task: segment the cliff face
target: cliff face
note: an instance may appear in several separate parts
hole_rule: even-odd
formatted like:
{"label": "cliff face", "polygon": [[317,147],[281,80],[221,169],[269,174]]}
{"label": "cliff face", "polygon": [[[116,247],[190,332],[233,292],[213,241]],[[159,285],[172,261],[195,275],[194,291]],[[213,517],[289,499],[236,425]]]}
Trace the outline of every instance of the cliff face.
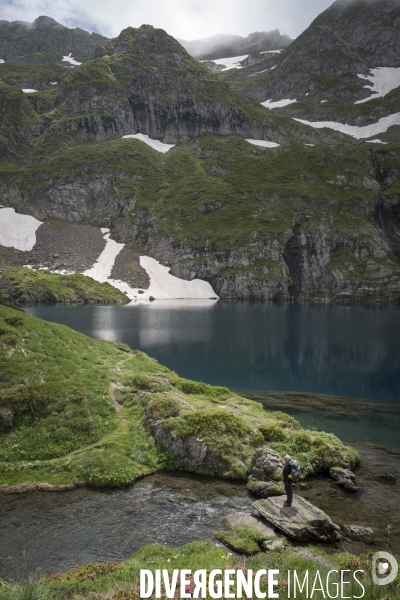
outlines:
{"label": "cliff face", "polygon": [[[392,146],[374,150],[367,144],[339,148],[309,147],[294,141],[273,149],[258,148],[237,137],[209,137],[197,139],[174,149],[165,155],[157,153],[138,140],[122,140],[72,148],[41,165],[21,169],[2,177],[0,204],[14,206],[20,213],[30,213],[42,221],[47,218],[73,224],[85,223],[98,227],[110,227],[114,238],[135,255],[119,269],[118,278],[128,280],[136,274],[139,254],[153,257],[170,267],[173,275],[189,280],[196,278],[208,280],[219,297],[234,299],[300,300],[347,302],[400,302],[399,158],[400,146]],[[39,229],[40,249],[8,256],[9,264],[30,264],[76,270],[75,252],[56,249],[58,260],[44,258],[45,230]]]}

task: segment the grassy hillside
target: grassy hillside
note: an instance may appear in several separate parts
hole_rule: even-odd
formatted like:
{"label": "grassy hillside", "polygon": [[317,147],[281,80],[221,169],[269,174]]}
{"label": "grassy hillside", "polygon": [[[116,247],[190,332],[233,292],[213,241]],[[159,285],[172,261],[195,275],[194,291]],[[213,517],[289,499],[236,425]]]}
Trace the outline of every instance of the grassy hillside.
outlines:
{"label": "grassy hillside", "polygon": [[[246,480],[251,468],[252,456],[257,447],[268,444],[280,451],[289,451],[300,459],[306,474],[322,470],[337,462],[342,456],[353,464],[358,456],[350,447],[346,447],[333,435],[302,430],[295,420],[281,413],[268,413],[258,404],[235,395],[228,390],[182,379],[144,354],[123,345],[94,340],[63,326],[38,320],[10,307],[0,305],[0,356],[1,364],[0,401],[0,483],[5,484],[46,482],[55,486],[85,482],[95,485],[117,486],[130,484],[139,476],[164,468],[184,468],[188,470]],[[174,457],[156,442],[151,432],[160,427],[169,440],[200,439],[213,462],[211,467],[187,464],[177,453]]]}
{"label": "grassy hillside", "polygon": [[130,300],[119,290],[107,283],[100,283],[87,276],[78,273],[69,275],[63,275],[43,270],[37,271],[22,267],[14,267],[5,272],[0,280],[0,290],[3,297],[21,302],[47,303],[51,302],[64,303],[86,303],[90,304],[99,303],[126,303]]}

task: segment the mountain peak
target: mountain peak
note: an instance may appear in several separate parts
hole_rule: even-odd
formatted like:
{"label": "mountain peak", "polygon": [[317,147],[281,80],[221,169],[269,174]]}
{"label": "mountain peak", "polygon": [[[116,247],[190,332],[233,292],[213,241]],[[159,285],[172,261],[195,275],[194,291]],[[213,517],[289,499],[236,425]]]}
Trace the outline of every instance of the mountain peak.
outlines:
{"label": "mountain peak", "polygon": [[33,28],[38,29],[42,29],[51,27],[56,29],[60,29],[65,27],[52,18],[44,15],[43,15],[35,19],[32,24]]}

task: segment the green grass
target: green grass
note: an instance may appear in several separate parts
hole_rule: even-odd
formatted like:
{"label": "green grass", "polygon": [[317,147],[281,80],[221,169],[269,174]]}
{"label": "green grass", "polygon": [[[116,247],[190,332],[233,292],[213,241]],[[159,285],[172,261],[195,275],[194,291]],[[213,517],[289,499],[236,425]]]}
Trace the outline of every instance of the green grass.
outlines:
{"label": "green grass", "polygon": [[[121,563],[92,563],[49,578],[44,576],[37,582],[33,577],[24,582],[18,583],[0,581],[0,600],[88,600],[92,598],[99,600],[108,600],[126,598],[130,600],[138,600],[139,573],[142,568],[152,571],[166,569],[172,576],[172,570],[189,569],[192,573],[202,569],[208,572],[214,569],[219,569],[223,572],[228,569],[253,571],[275,569],[279,570],[278,585],[275,589],[281,598],[288,598],[287,578],[290,570],[292,578],[295,570],[301,582],[308,570],[309,588],[307,595],[305,589],[300,593],[297,587],[296,598],[303,600],[311,597],[311,590],[318,571],[324,586],[324,593],[318,590],[318,584],[312,596],[314,600],[321,600],[326,597],[326,579],[329,571],[338,570],[339,576],[335,578],[335,572],[330,577],[330,594],[335,597],[338,581],[340,586],[340,570],[347,570],[344,574],[344,581],[353,580],[352,584],[344,588],[348,597],[359,597],[362,591],[359,585],[354,583],[351,573],[358,569],[365,569],[365,575],[358,573],[358,577],[365,589],[363,600],[398,600],[400,593],[398,576],[393,586],[375,586],[371,580],[371,555],[357,557],[342,553],[328,555],[319,548],[308,547],[315,554],[327,560],[326,566],[310,558],[303,558],[292,552],[290,547],[284,547],[269,553],[257,553],[252,556],[235,557],[222,546],[209,541],[200,541],[173,548],[157,544],[148,544]],[[266,582],[262,578],[261,591],[267,592]],[[247,539],[252,535],[246,530],[241,535]],[[178,590],[176,597],[181,598]]]}
{"label": "green grass", "polygon": [[80,274],[62,275],[43,270],[36,271],[28,268],[20,267],[14,267],[3,274],[0,284],[4,296],[20,302],[36,302],[79,303],[126,303],[130,300],[120,291],[107,283],[100,283],[87,276]]}

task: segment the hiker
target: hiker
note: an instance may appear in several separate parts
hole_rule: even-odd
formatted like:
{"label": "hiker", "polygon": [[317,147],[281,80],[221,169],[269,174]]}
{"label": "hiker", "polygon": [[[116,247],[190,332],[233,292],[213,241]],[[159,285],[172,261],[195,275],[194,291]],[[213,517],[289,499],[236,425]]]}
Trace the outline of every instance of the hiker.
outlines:
{"label": "hiker", "polygon": [[289,455],[285,455],[284,459],[283,476],[283,480],[285,487],[285,491],[287,499],[284,505],[290,507],[292,503],[293,496],[292,483],[293,479],[291,462],[291,458]]}

